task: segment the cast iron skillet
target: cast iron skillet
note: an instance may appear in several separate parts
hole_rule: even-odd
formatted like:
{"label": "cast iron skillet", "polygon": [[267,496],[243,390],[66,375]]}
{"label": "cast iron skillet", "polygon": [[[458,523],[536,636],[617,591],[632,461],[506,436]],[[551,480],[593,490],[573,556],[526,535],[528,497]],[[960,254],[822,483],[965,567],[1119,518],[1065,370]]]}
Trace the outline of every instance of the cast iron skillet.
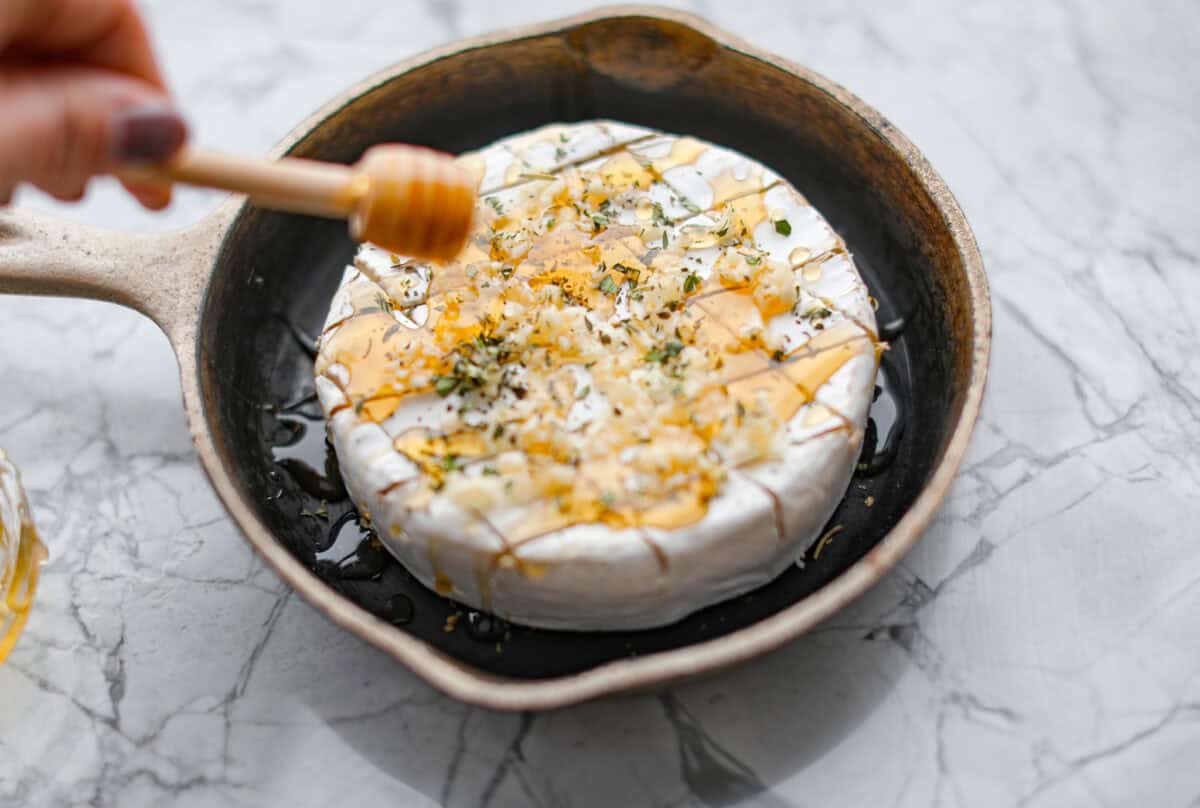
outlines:
{"label": "cast iron skillet", "polygon": [[878,113],[824,77],[745,44],[690,15],[650,8],[623,7],[455,44],[411,59],[352,88],[296,129],[275,152],[353,163],[368,146],[381,141],[417,142],[457,153],[551,121],[611,118],[702,137],[753,156],[791,179],[831,221],[850,245],[880,306],[878,317],[893,345],[885,360],[885,399],[904,416],[877,457],[869,458],[830,525],[843,527],[797,568],[750,595],[716,605],[670,627],[645,632],[578,634],[531,630],[494,623],[426,591],[368,540],[345,560],[329,558],[330,525],[346,526],[348,504],[283,469],[272,446],[320,438],[319,415],[305,409],[311,369],[304,333],[316,332],[352,247],[340,224],[266,212],[233,201],[190,230],[163,235],[129,235],[90,229],[19,211],[0,217],[0,292],[94,297],[130,306],[151,317],[165,331],[178,355],[185,408],[199,457],[222,501],[250,542],[282,577],[332,620],[392,655],[439,688],[466,701],[506,709],[546,709],[621,690],[643,688],[743,661],[793,639],[870,587],[913,545],[932,517],[959,466],[980,407],[990,347],[990,305],[980,256],[959,206],[917,150]]}

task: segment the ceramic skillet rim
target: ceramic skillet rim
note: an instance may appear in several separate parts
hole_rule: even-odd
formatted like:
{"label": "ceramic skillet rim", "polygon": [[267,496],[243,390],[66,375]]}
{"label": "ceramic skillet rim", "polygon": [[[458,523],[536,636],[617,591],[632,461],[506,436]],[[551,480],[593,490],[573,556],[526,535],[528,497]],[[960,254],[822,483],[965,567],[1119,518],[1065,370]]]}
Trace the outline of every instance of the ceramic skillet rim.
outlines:
{"label": "ceramic skillet rim", "polygon": [[990,304],[982,259],[964,214],[945,184],[912,143],[876,111],[838,85],[805,68],[754,47],[689,14],[633,5],[599,10],[550,23],[497,32],[441,47],[414,57],[370,77],[332,101],[291,132],[274,151],[281,156],[353,100],[406,73],[463,51],[516,40],[550,36],[605,19],[628,17],[663,19],[690,27],[725,47],[782,69],[815,86],[853,113],[903,159],[935,202],[959,251],[966,274],[973,319],[972,367],[964,402],[941,456],[919,495],[898,523],[866,555],[820,589],[779,612],[745,628],[714,639],[637,658],[617,660],[582,672],[543,680],[516,680],[482,672],[437,650],[357,606],[327,586],[290,553],[258,519],[221,462],[201,404],[200,379],[194,375],[184,381],[188,415],[203,465],[225,504],[254,547],[282,578],[332,621],[384,651],[451,696],[477,705],[508,710],[541,710],[565,706],[610,693],[648,688],[737,664],[785,644],[837,612],[880,580],[915,544],[936,513],[962,461],[981,406],[990,349]]}

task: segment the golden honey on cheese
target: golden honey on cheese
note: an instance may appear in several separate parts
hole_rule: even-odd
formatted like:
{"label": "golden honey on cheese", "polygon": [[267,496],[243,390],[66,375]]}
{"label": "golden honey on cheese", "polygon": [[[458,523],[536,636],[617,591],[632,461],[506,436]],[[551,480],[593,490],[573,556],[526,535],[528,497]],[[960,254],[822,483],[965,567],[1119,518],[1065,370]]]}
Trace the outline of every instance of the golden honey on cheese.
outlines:
{"label": "golden honey on cheese", "polygon": [[769,581],[799,557],[833,510],[848,484],[874,386],[879,347],[868,293],[839,237],[795,189],[755,161],[708,143],[608,121],[546,127],[462,158],[480,178],[476,228],[465,252],[453,263],[436,267],[364,245],[333,300],[316,364],[318,390],[348,489],[391,551],[428,587],[517,622],[563,629],[627,629],[660,625]]}

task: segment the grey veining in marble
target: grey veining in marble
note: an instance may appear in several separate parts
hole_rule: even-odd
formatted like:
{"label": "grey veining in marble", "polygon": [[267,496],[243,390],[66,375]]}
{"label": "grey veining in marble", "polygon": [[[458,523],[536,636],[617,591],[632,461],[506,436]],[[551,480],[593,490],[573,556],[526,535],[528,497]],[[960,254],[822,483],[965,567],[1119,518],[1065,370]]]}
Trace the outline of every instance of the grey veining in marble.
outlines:
{"label": "grey veining in marble", "polygon": [[[1194,3],[1076,2],[716,2],[697,0],[689,6],[748,39],[823,71],[883,110],[927,153],[962,201],[984,249],[996,305],[995,356],[984,415],[963,472],[933,529],[899,569],[848,611],[784,650],[725,674],[656,696],[626,697],[539,716],[492,714],[453,702],[317,615],[262,567],[224,516],[194,459],[180,410],[174,361],[163,338],[140,317],[101,303],[0,299],[0,441],[24,467],[34,507],[53,554],[29,630],[0,676],[0,806],[416,805],[497,806],[723,805],[810,806],[1200,806],[1200,339],[1200,6]],[[204,144],[262,152],[310,110],[369,71],[456,36],[567,13],[580,3],[339,0],[335,15],[319,0],[157,0],[146,5],[170,76]],[[131,230],[193,222],[217,202],[211,194],[185,193],[166,216],[150,217],[103,184],[67,216]]]}

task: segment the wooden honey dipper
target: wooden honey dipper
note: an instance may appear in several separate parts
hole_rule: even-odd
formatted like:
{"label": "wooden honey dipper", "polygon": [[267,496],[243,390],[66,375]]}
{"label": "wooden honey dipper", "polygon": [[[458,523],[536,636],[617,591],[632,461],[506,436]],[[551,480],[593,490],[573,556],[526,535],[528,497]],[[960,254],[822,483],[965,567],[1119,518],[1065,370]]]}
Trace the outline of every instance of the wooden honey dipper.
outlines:
{"label": "wooden honey dipper", "polygon": [[475,177],[450,156],[427,148],[388,143],[369,149],[355,166],[288,157],[275,161],[237,156],[186,148],[161,165],[136,167],[121,171],[122,178],[135,181],[174,182],[246,194],[252,203],[269,209],[348,220],[352,237],[359,241],[370,241],[397,254],[446,262],[459,254],[471,230],[476,196]]}

